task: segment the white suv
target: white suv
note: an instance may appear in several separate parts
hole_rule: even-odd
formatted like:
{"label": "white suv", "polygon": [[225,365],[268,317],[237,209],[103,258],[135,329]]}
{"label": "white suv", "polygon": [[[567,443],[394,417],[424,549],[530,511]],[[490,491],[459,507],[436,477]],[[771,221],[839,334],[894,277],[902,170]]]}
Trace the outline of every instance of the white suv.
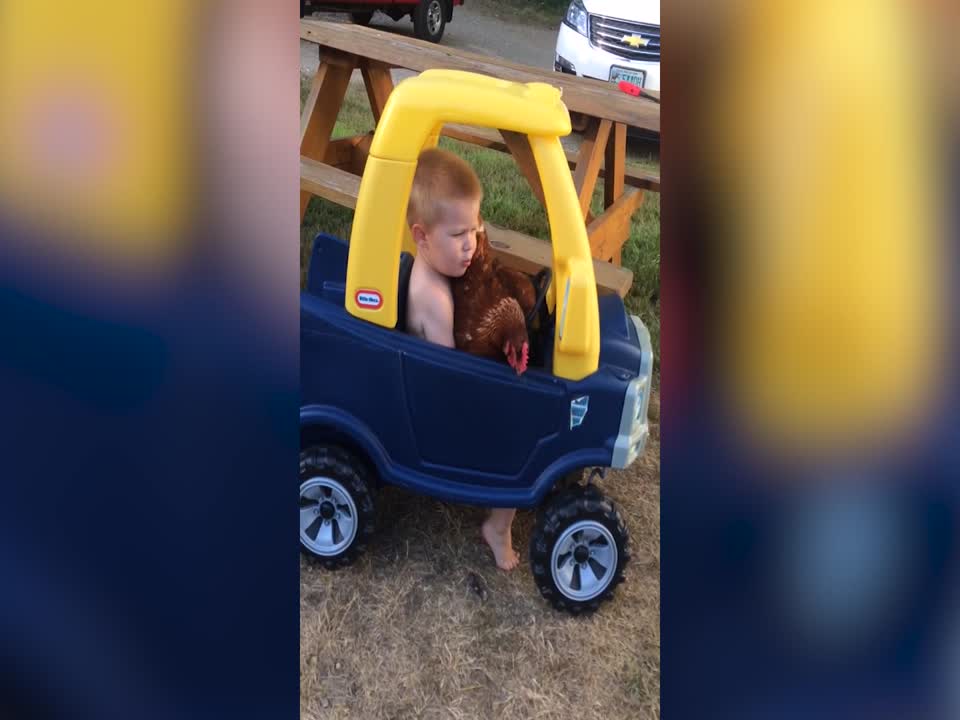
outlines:
{"label": "white suv", "polygon": [[560,28],[556,49],[555,71],[612,82],[626,80],[640,87],[658,91],[660,87],[660,0],[572,0]]}

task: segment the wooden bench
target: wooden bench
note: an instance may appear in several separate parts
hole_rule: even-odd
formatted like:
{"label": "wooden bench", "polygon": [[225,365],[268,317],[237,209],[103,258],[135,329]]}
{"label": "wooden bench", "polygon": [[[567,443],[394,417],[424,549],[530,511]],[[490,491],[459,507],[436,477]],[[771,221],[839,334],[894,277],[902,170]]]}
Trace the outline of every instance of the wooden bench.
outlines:
{"label": "wooden bench", "polygon": [[[495,254],[504,264],[530,274],[535,274],[542,267],[550,267],[552,263],[552,248],[548,242],[485,222],[488,235]],[[360,177],[352,172],[324,163],[301,157],[300,164],[300,189],[351,209],[355,209],[360,186]],[[618,293],[622,298],[628,293],[632,285],[633,276],[632,271],[595,259],[594,268],[597,284],[601,291]]]}
{"label": "wooden bench", "polygon": [[[314,194],[352,208],[356,196],[346,175],[362,175],[373,134],[369,133],[332,141],[331,134],[355,69],[361,72],[374,120],[378,123],[393,87],[391,68],[400,67],[420,72],[430,68],[450,68],[478,72],[518,82],[545,82],[561,87],[567,108],[588,118],[580,149],[566,152],[594,258],[608,263],[597,264],[597,285],[624,295],[629,291],[632,274],[619,267],[622,245],[629,236],[631,215],[642,205],[645,191],[659,192],[660,176],[626,164],[625,156],[627,124],[659,134],[659,103],[626,95],[607,84],[459,51],[368,28],[314,20],[301,20],[301,38],[317,44],[321,60],[301,117],[301,220]],[[442,130],[445,136],[502,152],[510,152],[538,200],[543,204],[543,193],[528,141],[523,135],[489,129],[448,125]],[[491,235],[506,264],[535,272],[535,263],[549,264],[549,246],[543,241],[495,227]],[[597,181],[603,177],[603,212],[594,218],[590,207]]]}
{"label": "wooden bench", "polygon": [[[498,131],[487,128],[451,124],[444,127],[442,131],[442,135],[475,145],[504,152],[509,152],[509,148]],[[660,193],[660,178],[658,174],[643,169],[629,163],[624,164],[624,180],[626,185],[637,188]],[[572,171],[576,168],[578,160],[578,152],[566,150],[567,161]],[[600,178],[606,177],[605,162],[601,161],[599,172]]]}

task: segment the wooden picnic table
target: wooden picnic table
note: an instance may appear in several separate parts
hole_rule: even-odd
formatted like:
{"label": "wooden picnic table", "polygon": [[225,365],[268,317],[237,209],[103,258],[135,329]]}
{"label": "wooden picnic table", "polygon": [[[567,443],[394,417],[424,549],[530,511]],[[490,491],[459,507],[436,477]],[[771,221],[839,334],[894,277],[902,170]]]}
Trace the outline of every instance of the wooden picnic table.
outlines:
{"label": "wooden picnic table", "polygon": [[[418,72],[437,67],[470,71],[518,82],[547,82],[562,89],[562,97],[569,110],[586,116],[586,127],[579,150],[567,153],[593,253],[598,286],[626,295],[632,283],[632,272],[620,267],[620,249],[629,235],[631,214],[642,204],[645,191],[659,192],[659,176],[626,165],[626,125],[659,134],[659,103],[630,96],[605,83],[520,65],[362,26],[303,19],[300,26],[300,38],[317,44],[320,62],[301,116],[301,221],[311,196],[317,195],[351,208],[355,206],[359,183],[372,140],[372,133],[333,140],[331,135],[354,70],[360,69],[374,119],[378,123],[393,86],[392,68],[404,68]],[[441,133],[452,138],[512,154],[538,200],[543,204],[543,193],[529,144],[522,134],[448,124]],[[506,264],[531,273],[551,263],[549,243],[486,223],[492,246]],[[604,211],[595,218],[589,210],[598,178],[604,177]]]}

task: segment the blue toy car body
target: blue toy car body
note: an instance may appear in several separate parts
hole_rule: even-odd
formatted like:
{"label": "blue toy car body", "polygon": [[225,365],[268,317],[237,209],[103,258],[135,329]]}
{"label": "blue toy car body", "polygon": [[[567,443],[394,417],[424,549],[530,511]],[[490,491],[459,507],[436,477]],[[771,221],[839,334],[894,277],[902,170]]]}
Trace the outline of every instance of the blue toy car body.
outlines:
{"label": "blue toy car body", "polygon": [[[613,502],[589,481],[580,485],[585,467],[627,467],[645,447],[652,368],[651,338],[639,319],[628,315],[618,295],[597,295],[594,265],[579,198],[559,138],[570,132],[570,119],[559,90],[543,83],[519,84],[462,71],[430,70],[400,83],[389,96],[365,161],[350,243],[324,234],[314,240],[306,289],[301,293],[301,387],[300,538],[302,548],[332,569],[351,562],[365,547],[373,532],[376,487],[383,482],[448,501],[506,508],[539,508],[530,544],[530,566],[541,594],[556,607],[575,613],[595,610],[621,580],[629,557],[628,532]],[[553,273],[537,284],[537,309],[528,320],[530,367],[520,376],[505,364],[436,345],[405,333],[406,302],[413,256],[414,245],[405,221],[410,191],[421,150],[437,145],[440,127],[448,123],[481,124],[524,135],[535,162],[551,232]]]}
{"label": "blue toy car body", "polygon": [[601,347],[600,370],[579,382],[558,378],[543,368],[533,367],[519,377],[508,365],[436,345],[399,331],[386,329],[352,317],[343,307],[348,243],[322,234],[315,241],[306,289],[301,296],[301,428],[313,437],[335,437],[362,453],[374,467],[381,481],[449,501],[500,507],[532,508],[538,505],[557,479],[587,467],[626,467],[643,448],[647,432],[646,416],[652,360],[649,334],[641,322],[628,316],[618,295],[600,297]]}
{"label": "blue toy car body", "polygon": [[[518,376],[508,365],[436,345],[403,332],[405,301],[412,258],[404,253],[400,264],[398,329],[383,328],[350,315],[344,306],[348,243],[324,234],[315,239],[306,288],[301,294],[301,544],[331,568],[350,562],[370,538],[373,522],[373,479],[448,501],[496,507],[539,507],[555,484],[586,467],[627,467],[645,445],[653,356],[648,332],[639,319],[628,315],[620,298],[613,294],[599,297],[601,349],[599,370],[578,382],[556,377],[548,370],[553,333],[541,333],[544,363]],[[555,513],[542,515],[531,543],[531,561],[540,590],[556,607],[573,612],[592,611],[613,592],[629,555],[626,530],[611,502],[591,486],[574,485],[554,501]],[[598,559],[595,584],[582,580],[579,568],[562,574],[581,547],[586,563]]]}

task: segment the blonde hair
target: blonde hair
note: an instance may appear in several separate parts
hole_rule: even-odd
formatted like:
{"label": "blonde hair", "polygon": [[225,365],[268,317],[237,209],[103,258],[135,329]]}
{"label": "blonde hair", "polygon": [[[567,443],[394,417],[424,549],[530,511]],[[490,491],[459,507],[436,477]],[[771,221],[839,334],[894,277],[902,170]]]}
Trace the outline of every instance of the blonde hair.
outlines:
{"label": "blonde hair", "polygon": [[458,156],[448,151],[436,148],[423,151],[420,155],[410,194],[407,213],[407,219],[409,226],[417,223],[430,227],[440,220],[443,210],[443,201],[449,201],[482,199],[483,193],[479,179],[470,164]]}

